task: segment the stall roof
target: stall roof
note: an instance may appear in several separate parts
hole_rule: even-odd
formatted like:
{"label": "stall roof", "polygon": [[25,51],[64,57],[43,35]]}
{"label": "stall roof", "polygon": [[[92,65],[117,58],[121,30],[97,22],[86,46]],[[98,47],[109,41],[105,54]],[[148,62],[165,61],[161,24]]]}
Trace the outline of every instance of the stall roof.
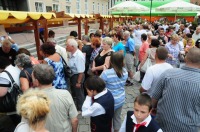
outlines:
{"label": "stall roof", "polygon": [[32,19],[33,20],[37,20],[42,18],[42,17],[48,20],[49,19],[55,18],[56,16],[56,14],[51,12],[52,13],[48,12],[31,12],[15,11],[8,11],[0,10],[0,24],[11,24],[20,23],[24,23]]}

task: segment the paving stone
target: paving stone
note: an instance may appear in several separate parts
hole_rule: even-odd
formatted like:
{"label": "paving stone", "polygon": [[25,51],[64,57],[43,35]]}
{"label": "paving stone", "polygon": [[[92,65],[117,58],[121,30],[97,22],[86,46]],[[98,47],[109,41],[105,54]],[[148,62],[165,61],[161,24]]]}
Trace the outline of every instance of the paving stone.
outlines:
{"label": "paving stone", "polygon": [[77,131],[82,132],[90,132],[89,125],[79,125],[79,130]]}

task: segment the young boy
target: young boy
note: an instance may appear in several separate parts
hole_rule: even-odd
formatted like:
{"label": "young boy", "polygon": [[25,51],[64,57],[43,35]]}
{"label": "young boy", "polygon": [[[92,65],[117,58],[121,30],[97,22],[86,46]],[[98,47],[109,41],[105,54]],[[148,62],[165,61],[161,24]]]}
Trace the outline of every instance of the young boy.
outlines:
{"label": "young boy", "polygon": [[120,132],[162,132],[162,131],[158,125],[152,118],[150,114],[151,113],[152,105],[150,96],[146,94],[142,94],[137,97],[136,98],[134,102],[134,112],[132,111],[128,111],[123,123],[120,129]]}
{"label": "young boy", "polygon": [[87,116],[91,117],[91,132],[111,132],[112,124],[112,120],[114,113],[114,99],[111,93],[105,88],[105,84],[103,80],[97,76],[91,76],[93,77],[89,77],[85,82],[85,87],[87,90],[88,95],[87,96],[83,104],[82,109],[82,116]]}

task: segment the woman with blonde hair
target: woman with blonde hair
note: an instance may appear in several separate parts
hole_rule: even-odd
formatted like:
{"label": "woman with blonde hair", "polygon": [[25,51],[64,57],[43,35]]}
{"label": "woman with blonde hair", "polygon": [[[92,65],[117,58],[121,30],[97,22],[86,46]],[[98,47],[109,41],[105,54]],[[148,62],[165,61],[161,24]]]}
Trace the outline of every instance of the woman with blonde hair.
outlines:
{"label": "woman with blonde hair", "polygon": [[42,92],[38,90],[34,89],[35,90],[29,90],[26,92],[21,96],[20,97],[17,103],[17,112],[22,116],[22,120],[21,123],[19,123],[14,132],[48,132],[48,131],[45,127],[45,120],[50,110],[49,105],[50,104],[49,101],[48,97]]}
{"label": "woman with blonde hair", "polygon": [[110,57],[113,51],[112,52],[111,46],[112,48],[112,42],[113,44],[112,38],[108,37],[104,37],[106,38],[103,38],[102,45],[102,49],[104,50],[101,50],[97,56],[95,58],[93,62],[93,65],[91,70],[97,75],[100,75],[104,69],[106,69],[110,67]]}

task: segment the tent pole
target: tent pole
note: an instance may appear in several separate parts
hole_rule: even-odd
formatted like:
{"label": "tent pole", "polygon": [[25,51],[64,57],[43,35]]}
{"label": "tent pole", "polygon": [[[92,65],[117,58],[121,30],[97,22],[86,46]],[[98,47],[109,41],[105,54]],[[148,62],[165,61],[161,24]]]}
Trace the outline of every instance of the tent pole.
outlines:
{"label": "tent pole", "polygon": [[152,12],[151,14],[152,6],[152,0],[151,0],[150,11],[150,24],[151,22],[151,18]]}

